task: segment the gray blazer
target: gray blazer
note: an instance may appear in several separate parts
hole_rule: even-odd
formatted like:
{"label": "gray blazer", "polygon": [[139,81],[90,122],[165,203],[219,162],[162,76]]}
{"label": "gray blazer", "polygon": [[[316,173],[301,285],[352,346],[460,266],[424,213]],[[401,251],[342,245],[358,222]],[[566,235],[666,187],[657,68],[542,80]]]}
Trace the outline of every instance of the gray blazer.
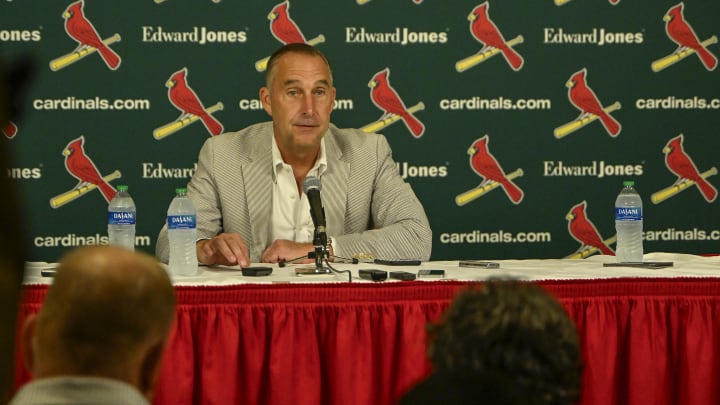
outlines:
{"label": "gray blazer", "polygon": [[[400,176],[386,139],[380,135],[367,133],[354,129],[338,129],[332,124],[324,137],[326,150],[327,168],[321,178],[321,195],[326,216],[327,234],[335,239],[338,249],[333,248],[336,255],[346,257],[361,253],[370,253],[379,258],[398,258],[430,260],[432,236],[426,213],[411,188]],[[197,170],[188,185],[188,193],[197,208],[198,238],[209,238],[223,232],[239,233],[247,244],[251,262],[258,262],[265,248],[271,231],[272,191],[273,180],[271,142],[273,132],[271,121],[250,126],[240,131],[209,138],[200,151]],[[169,250],[166,225],[160,232],[156,246],[156,256],[164,262],[168,262]]]}

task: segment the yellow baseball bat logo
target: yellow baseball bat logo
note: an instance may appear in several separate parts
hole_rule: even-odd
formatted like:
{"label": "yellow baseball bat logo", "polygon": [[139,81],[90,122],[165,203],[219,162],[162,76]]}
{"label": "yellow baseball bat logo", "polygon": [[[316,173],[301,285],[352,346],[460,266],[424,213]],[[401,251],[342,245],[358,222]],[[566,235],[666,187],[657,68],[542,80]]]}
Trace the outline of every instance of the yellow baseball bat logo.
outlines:
{"label": "yellow baseball bat logo", "polygon": [[[363,131],[367,133],[373,133],[378,131],[396,122],[402,118],[401,116],[393,114],[391,113],[389,117],[381,120],[375,121],[360,128]],[[424,110],[425,106],[423,102],[420,102],[412,106],[407,109],[407,113],[413,114],[418,111]]]}
{"label": "yellow baseball bat logo", "polygon": [[[466,191],[456,196],[455,201],[458,206],[462,206],[482,196],[492,190],[500,186],[500,183],[490,180],[488,183],[480,187],[476,187],[472,189]],[[522,169],[520,168],[508,174],[506,177],[508,180],[512,180],[523,175],[524,173]]]}
{"label": "yellow baseball bat logo", "polygon": [[[50,62],[50,69],[53,71],[57,71],[90,55],[97,51],[97,48],[89,46],[78,51],[74,51],[55,59]],[[103,39],[103,43],[108,46],[121,40],[120,34],[116,34],[104,40]]]}
{"label": "yellow baseball bat logo", "polygon": [[[591,123],[599,118],[597,115],[589,114],[581,119],[576,119],[567,123],[562,125],[554,130],[554,136],[559,139],[564,137],[574,132]],[[620,102],[616,102],[611,105],[604,108],[603,111],[609,114],[614,111],[618,110],[622,107]]]}
{"label": "yellow baseball bat logo", "polygon": [[[53,208],[57,208],[70,202],[80,197],[97,188],[95,184],[91,183],[87,183],[81,187],[67,191],[50,199],[50,206]],[[113,180],[117,179],[121,177],[121,172],[117,170],[103,177],[103,180],[108,183]]]}
{"label": "yellow baseball bat logo", "polygon": [[[455,64],[455,68],[457,72],[463,72],[479,64],[500,53],[499,49],[494,47],[483,52],[472,55],[460,60]],[[518,36],[506,42],[507,45],[512,48],[516,45],[523,43],[524,39],[522,35],[518,35]]]}
{"label": "yellow baseball bat logo", "polygon": [[[176,120],[157,128],[153,132],[153,137],[158,140],[160,140],[178,131],[188,125],[200,119],[198,115],[189,115],[184,118],[180,120]],[[204,110],[210,115],[215,112],[223,110],[224,106],[222,102],[219,102],[214,105]]]}
{"label": "yellow baseball bat logo", "polygon": [[[673,53],[657,60],[651,63],[651,68],[653,72],[658,72],[682,60],[695,53],[695,50],[691,48],[687,48],[682,51],[678,53]],[[701,45],[704,47],[714,44],[718,42],[717,36],[713,36],[706,40],[701,42]]]}
{"label": "yellow baseball bat logo", "polygon": [[[696,184],[696,182],[689,179],[685,179],[678,183],[668,187],[656,192],[651,195],[651,200],[655,205],[678,194],[691,186]],[[717,167],[712,167],[712,168],[700,174],[703,179],[707,179],[709,177],[718,173]]]}

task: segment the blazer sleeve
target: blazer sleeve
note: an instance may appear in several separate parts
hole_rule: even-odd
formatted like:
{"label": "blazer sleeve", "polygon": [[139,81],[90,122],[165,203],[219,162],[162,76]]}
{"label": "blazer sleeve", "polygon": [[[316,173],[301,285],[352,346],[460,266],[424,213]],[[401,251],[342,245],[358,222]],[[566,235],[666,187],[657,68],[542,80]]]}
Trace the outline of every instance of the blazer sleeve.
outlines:
{"label": "blazer sleeve", "polygon": [[370,229],[359,233],[351,233],[339,236],[333,236],[339,249],[334,253],[342,257],[349,257],[359,253],[372,253],[376,258],[397,259],[417,259],[425,261],[430,259],[432,243],[432,232],[424,209],[409,184],[403,180],[392,157],[390,146],[384,136],[378,136],[375,145],[375,150],[371,152],[376,158],[374,182],[372,188],[371,204],[369,208],[372,222]]}

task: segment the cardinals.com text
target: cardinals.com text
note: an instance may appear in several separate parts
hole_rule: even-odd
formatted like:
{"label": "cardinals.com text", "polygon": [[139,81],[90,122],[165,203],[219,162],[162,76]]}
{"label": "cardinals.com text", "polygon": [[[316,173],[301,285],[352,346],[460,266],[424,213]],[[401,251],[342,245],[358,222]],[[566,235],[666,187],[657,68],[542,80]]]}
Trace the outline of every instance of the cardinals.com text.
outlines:
{"label": "cardinals.com text", "polygon": [[439,105],[442,110],[466,110],[470,111],[477,110],[551,110],[551,100],[547,99],[511,99],[500,96],[496,98],[484,98],[477,96],[463,99],[441,99]]}
{"label": "cardinals.com text", "polygon": [[[59,236],[38,236],[34,237],[33,242],[36,247],[74,247],[88,245],[105,245],[109,243],[108,236],[97,233],[93,235],[79,235],[72,233]],[[150,236],[144,235],[136,235],[135,240],[135,246],[150,246],[151,242]]]}
{"label": "cardinals.com text", "polygon": [[57,99],[37,99],[33,100],[33,108],[36,110],[126,110],[150,110],[150,101],[147,99],[115,99],[111,100],[99,97],[89,98],[77,98],[73,96]]}
{"label": "cardinals.com text", "polygon": [[551,232],[520,232],[514,233],[501,230],[494,232],[482,232],[478,230],[473,231],[461,233],[444,233],[440,234],[440,242],[446,244],[479,243],[547,243],[551,242]]}
{"label": "cardinals.com text", "polygon": [[716,110],[720,109],[720,99],[716,98],[708,100],[708,99],[695,96],[691,98],[680,98],[673,96],[669,96],[664,98],[642,98],[636,100],[636,108],[640,110],[692,110],[707,109]]}
{"label": "cardinals.com text", "polygon": [[705,230],[696,228],[683,230],[673,228],[669,228],[664,230],[648,230],[643,232],[643,239],[647,241],[673,241],[690,240],[695,241],[720,240],[720,230]]}

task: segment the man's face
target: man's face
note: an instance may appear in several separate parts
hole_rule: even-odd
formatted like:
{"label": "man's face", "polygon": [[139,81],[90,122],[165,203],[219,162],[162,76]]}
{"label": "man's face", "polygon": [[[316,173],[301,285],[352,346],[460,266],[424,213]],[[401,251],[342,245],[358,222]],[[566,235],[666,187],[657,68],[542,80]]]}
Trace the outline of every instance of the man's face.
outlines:
{"label": "man's face", "polygon": [[260,97],[265,110],[272,118],[275,138],[279,148],[283,154],[304,153],[317,151],[322,137],[328,128],[336,92],[332,85],[330,72],[328,67],[321,57],[296,53],[289,53],[280,57],[276,65],[270,88],[264,87],[260,90]]}

